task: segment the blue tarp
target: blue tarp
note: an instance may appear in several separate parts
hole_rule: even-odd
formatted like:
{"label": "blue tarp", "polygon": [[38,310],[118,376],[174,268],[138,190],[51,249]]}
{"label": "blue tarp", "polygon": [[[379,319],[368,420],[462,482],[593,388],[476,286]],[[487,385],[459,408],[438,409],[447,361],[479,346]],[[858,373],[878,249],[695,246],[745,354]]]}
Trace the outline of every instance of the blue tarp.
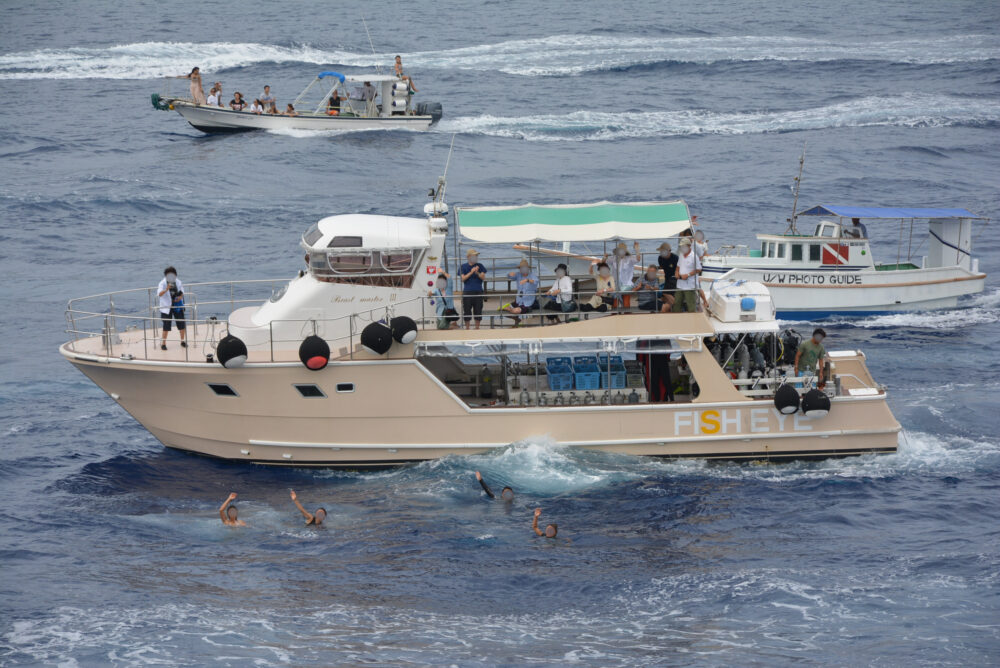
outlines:
{"label": "blue tarp", "polygon": [[826,206],[820,205],[800,212],[796,215],[803,216],[836,216],[848,218],[894,219],[905,218],[970,218],[979,219],[981,218],[965,209],[957,208],[940,209],[936,208],[882,207],[842,206]]}
{"label": "blue tarp", "polygon": [[337,77],[342,84],[345,80],[345,75],[334,71],[325,71],[318,74],[318,78],[322,79],[326,77]]}

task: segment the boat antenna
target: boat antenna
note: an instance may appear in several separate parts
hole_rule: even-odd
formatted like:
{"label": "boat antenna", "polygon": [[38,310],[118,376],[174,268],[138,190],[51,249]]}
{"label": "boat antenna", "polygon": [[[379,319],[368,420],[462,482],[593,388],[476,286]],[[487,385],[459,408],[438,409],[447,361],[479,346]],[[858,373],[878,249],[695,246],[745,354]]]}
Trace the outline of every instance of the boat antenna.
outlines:
{"label": "boat antenna", "polygon": [[373,43],[367,24],[364,17],[362,12],[361,17],[372,52],[373,55],[376,59],[375,66],[376,72],[380,75],[382,74],[382,70],[380,66],[377,61],[377,54],[375,49]]}
{"label": "boat antenna", "polygon": [[807,142],[804,141],[802,153],[800,157],[798,175],[795,177],[793,191],[794,195],[793,200],[793,207],[791,216],[787,221],[790,225],[785,229],[785,234],[791,233],[797,235],[798,231],[796,226],[797,214],[797,204],[804,165],[804,161]]}

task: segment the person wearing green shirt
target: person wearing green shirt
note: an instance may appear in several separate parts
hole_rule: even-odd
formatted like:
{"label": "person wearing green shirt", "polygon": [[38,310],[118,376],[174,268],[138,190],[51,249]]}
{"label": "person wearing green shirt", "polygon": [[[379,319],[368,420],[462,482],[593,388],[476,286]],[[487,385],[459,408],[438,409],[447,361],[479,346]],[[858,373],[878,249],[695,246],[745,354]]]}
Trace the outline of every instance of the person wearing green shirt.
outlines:
{"label": "person wearing green shirt", "polygon": [[820,379],[818,387],[822,388],[825,384],[823,374],[825,363],[826,351],[822,343],[826,336],[826,332],[821,328],[816,328],[813,333],[811,339],[802,342],[798,347],[796,354],[794,365],[795,376],[804,375],[817,375]]}

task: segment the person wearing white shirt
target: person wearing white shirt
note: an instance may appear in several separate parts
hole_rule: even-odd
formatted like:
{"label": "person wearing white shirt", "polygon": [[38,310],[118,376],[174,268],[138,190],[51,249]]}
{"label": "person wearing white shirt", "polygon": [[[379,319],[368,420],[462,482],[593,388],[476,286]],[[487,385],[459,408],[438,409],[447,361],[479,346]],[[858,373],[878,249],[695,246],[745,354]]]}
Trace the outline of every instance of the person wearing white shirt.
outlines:
{"label": "person wearing white shirt", "polygon": [[207,106],[219,106],[220,103],[219,100],[220,91],[213,87],[211,90],[206,102]]}
{"label": "person wearing white shirt", "polygon": [[[577,306],[572,297],[573,286],[572,280],[567,274],[567,264],[560,263],[555,269],[556,279],[552,286],[546,293],[551,298],[543,308],[548,311],[567,313],[577,310]],[[552,314],[548,316],[550,323],[558,322],[558,315]]]}
{"label": "person wearing white shirt", "polygon": [[692,243],[690,237],[680,237],[679,244],[680,254],[675,275],[677,279],[676,287],[675,300],[672,310],[674,312],[693,312],[697,311],[698,273],[701,269],[701,263],[697,255],[692,249]]}
{"label": "person wearing white shirt", "polygon": [[172,265],[164,269],[164,278],[160,281],[157,290],[159,309],[162,321],[162,333],[161,350],[167,350],[166,340],[171,328],[172,320],[176,320],[182,347],[187,347],[186,338],[186,327],[184,310],[183,285],[177,277],[177,271]]}

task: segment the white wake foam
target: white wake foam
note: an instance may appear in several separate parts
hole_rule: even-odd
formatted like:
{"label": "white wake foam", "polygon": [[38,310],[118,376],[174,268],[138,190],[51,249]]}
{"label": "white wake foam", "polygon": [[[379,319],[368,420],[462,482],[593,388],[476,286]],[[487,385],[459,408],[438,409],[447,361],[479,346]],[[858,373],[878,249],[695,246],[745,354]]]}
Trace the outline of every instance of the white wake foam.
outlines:
{"label": "white wake foam", "polygon": [[994,289],[977,296],[969,301],[965,307],[955,309],[883,315],[857,319],[838,319],[833,321],[834,324],[846,324],[863,328],[877,329],[902,327],[941,330],[966,329],[973,326],[1000,322],[1000,289]]}
{"label": "white wake foam", "polygon": [[784,111],[717,112],[705,110],[654,111],[648,112],[575,111],[570,113],[511,117],[484,115],[442,120],[437,127],[439,132],[477,134],[537,141],[595,141],[635,138],[707,135],[740,135],[850,127],[888,126],[927,127],[995,123],[1000,122],[1000,105],[990,100],[962,96],[911,93],[894,96],[871,96],[832,105],[800,110]]}
{"label": "white wake foam", "polygon": [[[758,36],[689,37],[680,36],[642,37],[578,35],[559,35],[450,49],[403,53],[408,69],[457,69],[500,72],[526,76],[574,75],[661,63],[715,64],[720,62],[785,61],[823,62],[848,59],[915,64],[976,62],[1000,58],[1000,39],[990,35],[962,35],[927,39],[828,41],[802,37]],[[254,43],[145,42],[93,48],[44,49],[0,55],[0,79],[62,79],[87,78],[136,79],[157,78],[185,73],[197,64],[206,74],[261,63],[285,63],[334,64],[355,67],[389,66],[395,53],[370,54],[362,50],[317,48],[307,44],[288,46]]]}

